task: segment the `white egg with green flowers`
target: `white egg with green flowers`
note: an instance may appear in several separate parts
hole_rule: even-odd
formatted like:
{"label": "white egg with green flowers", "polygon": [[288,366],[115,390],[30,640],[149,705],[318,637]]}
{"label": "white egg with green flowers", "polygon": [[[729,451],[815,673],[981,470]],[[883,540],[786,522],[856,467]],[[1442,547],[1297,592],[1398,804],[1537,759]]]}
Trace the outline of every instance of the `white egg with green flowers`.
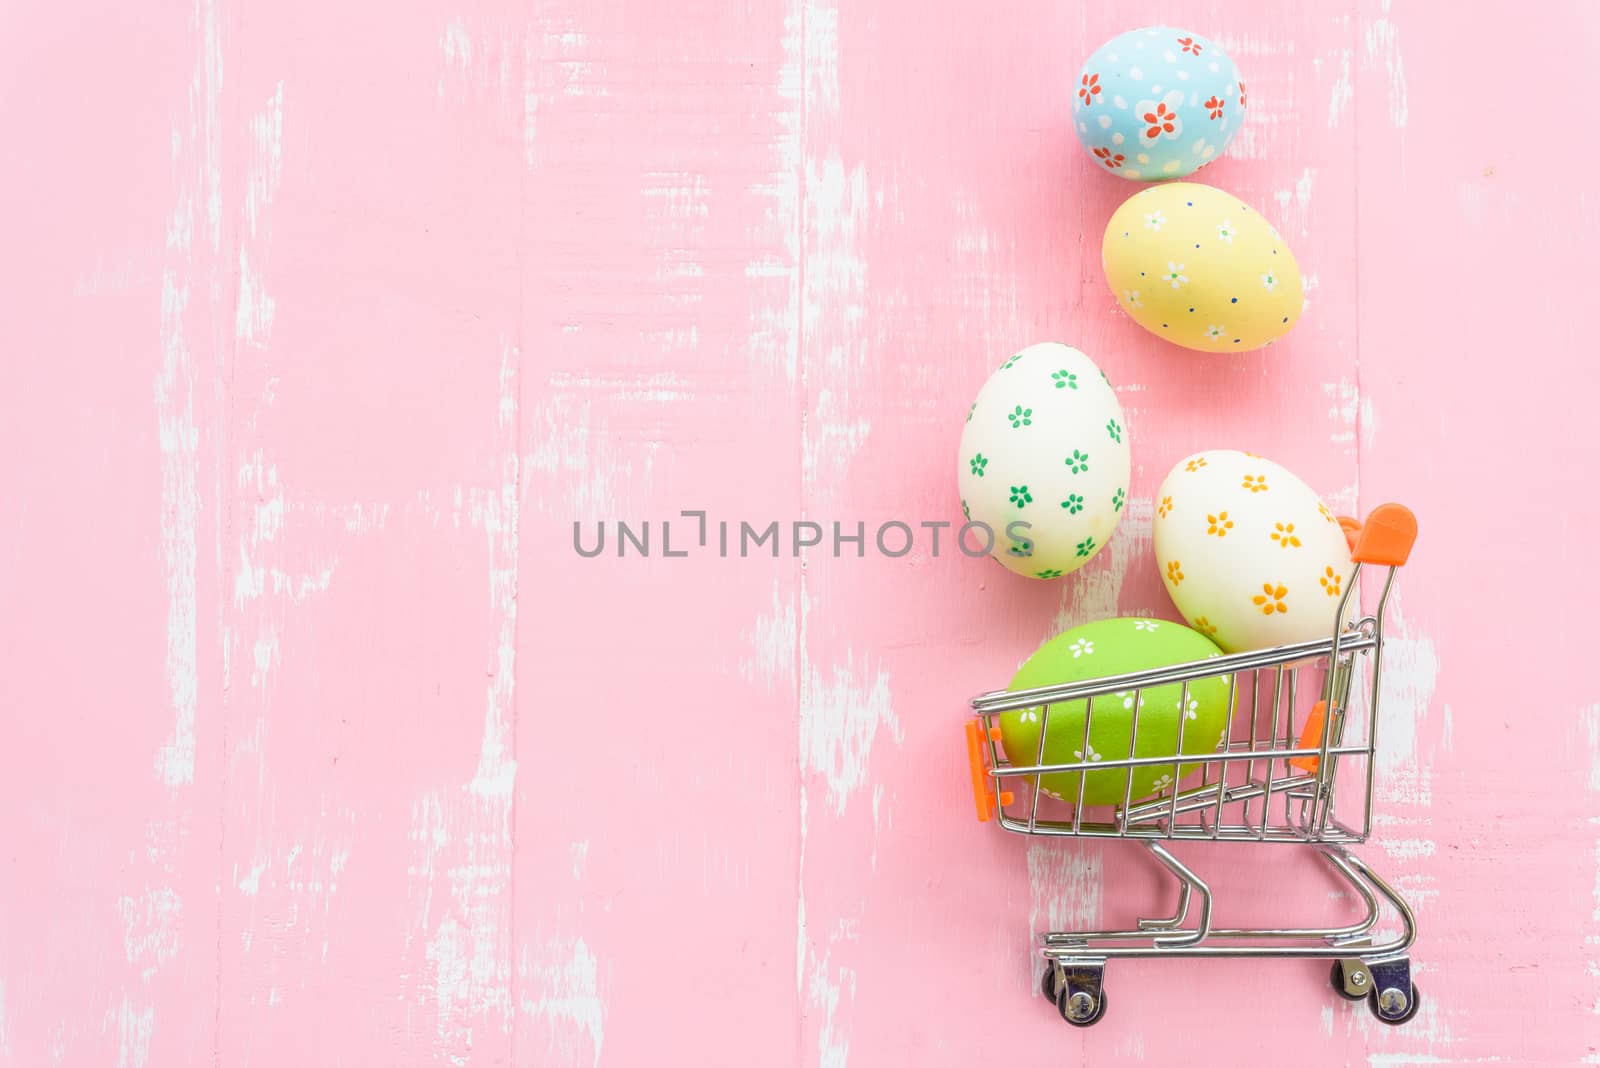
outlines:
{"label": "white egg with green flowers", "polygon": [[975,553],[986,531],[992,536],[991,555],[1009,570],[1031,578],[1050,579],[1068,574],[1087,564],[1108,542],[1126,510],[1131,466],[1129,433],[1124,414],[1108,379],[1087,355],[1062,343],[1030,345],[1005,362],[982,388],[968,415],[959,446],[959,484],[964,514],[977,531],[967,531],[964,543]]}

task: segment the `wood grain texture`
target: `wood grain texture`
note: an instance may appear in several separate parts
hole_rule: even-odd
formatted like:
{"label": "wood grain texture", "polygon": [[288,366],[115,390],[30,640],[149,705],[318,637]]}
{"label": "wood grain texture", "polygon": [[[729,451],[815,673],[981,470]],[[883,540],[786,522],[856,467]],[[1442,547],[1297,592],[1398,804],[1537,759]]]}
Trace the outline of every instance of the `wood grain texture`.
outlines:
{"label": "wood grain texture", "polygon": [[[1591,468],[1600,460],[1581,319],[1600,216],[1591,193],[1551,179],[1585,69],[1550,47],[1600,39],[1590,4],[1450,6],[1387,1],[970,5],[903,1],[645,5],[605,0],[436,0],[396,6],[202,0],[194,4],[17,8],[0,17],[7,240],[0,322],[3,352],[0,687],[0,1064],[57,1064],[946,1064],[976,1059],[1247,1063],[1270,1044],[1309,1064],[1568,1063],[1600,1059],[1600,701],[1586,676]],[[1168,890],[1129,846],[1022,843],[972,823],[957,735],[967,695],[996,686],[1050,633],[1115,612],[1174,616],[1150,554],[1151,494],[1173,460],[1204,447],[1246,447],[1291,467],[1342,511],[1405,500],[1423,523],[1394,618],[1373,861],[1417,901],[1422,1016],[1394,1031],[1329,996],[1324,969],[1306,963],[1132,962],[1111,969],[1112,1011],[1093,1031],[1069,1031],[1035,993],[1034,930],[1158,910]],[[1261,209],[1297,250],[1310,306],[1294,334],[1267,353],[1206,359],[1161,344],[1118,313],[1099,272],[1103,220],[1135,187],[1098,172],[1071,137],[1069,90],[1083,56],[1119,30],[1162,21],[1201,29],[1231,50],[1249,82],[1250,120],[1227,155],[1200,175]],[[1135,449],[1129,515],[1104,554],[1062,583],[1028,583],[928,542],[893,560],[869,544],[880,522],[958,520],[953,461],[963,413],[989,372],[1018,347],[1052,338],[1087,350],[1117,384]],[[1350,908],[1309,856],[1223,846],[1182,852],[1218,891],[1223,921]],[[571,530],[601,522],[652,523],[652,557],[577,556]],[[738,555],[739,522],[782,528],[781,552]],[[864,556],[829,553],[833,524],[867,530]],[[823,550],[792,555],[789,523],[819,523]]]}

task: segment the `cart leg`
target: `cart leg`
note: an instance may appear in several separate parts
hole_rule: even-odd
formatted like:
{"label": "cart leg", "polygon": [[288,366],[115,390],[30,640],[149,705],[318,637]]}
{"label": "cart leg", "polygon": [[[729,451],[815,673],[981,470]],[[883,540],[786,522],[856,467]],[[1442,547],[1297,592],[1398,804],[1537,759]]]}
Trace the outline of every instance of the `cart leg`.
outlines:
{"label": "cart leg", "polygon": [[1177,927],[1186,916],[1191,890],[1199,893],[1200,906],[1197,927],[1180,934],[1155,937],[1155,943],[1165,946],[1193,945],[1204,941],[1210,933],[1211,924],[1212,896],[1208,886],[1190,869],[1175,858],[1165,847],[1153,841],[1145,843],[1153,856],[1179,881],[1181,889],[1178,913],[1171,922],[1139,920],[1140,929]]}
{"label": "cart leg", "polygon": [[1392,886],[1380,877],[1360,858],[1344,850],[1329,848],[1324,851],[1331,855],[1335,854],[1347,864],[1355,869],[1395,910],[1401,919],[1404,927],[1404,934],[1398,942],[1383,947],[1383,953],[1402,954],[1414,943],[1416,934],[1415,915],[1408,903]]}
{"label": "cart leg", "polygon": [[[1176,945],[1192,944],[1205,938],[1210,932],[1211,896],[1208,885],[1159,843],[1145,842],[1146,847],[1178,883],[1179,896],[1176,911],[1171,917],[1157,919],[1141,918],[1137,920],[1137,931],[1169,931],[1181,929],[1187,918],[1193,893],[1198,889],[1201,899],[1200,924],[1198,928],[1186,930],[1179,934],[1156,939],[1159,944]],[[1052,932],[1044,935],[1045,947],[1084,944],[1085,932]]]}
{"label": "cart leg", "polygon": [[[1368,884],[1391,905],[1402,921],[1404,932],[1398,940],[1373,947],[1368,939],[1350,940],[1348,948],[1367,950],[1361,956],[1338,959],[1330,976],[1337,992],[1350,1000],[1366,999],[1374,1017],[1389,1025],[1403,1024],[1415,1016],[1420,1006],[1420,991],[1411,979],[1408,951],[1416,937],[1415,916],[1408,903],[1390,884],[1379,876],[1361,859],[1342,849],[1327,848],[1324,852],[1328,859],[1360,889],[1369,906],[1369,913],[1375,912],[1373,896],[1362,884]],[[1362,930],[1370,929],[1374,922],[1367,922]]]}
{"label": "cart leg", "polygon": [[1173,916],[1159,919],[1141,918],[1137,919],[1137,928],[1143,931],[1162,930],[1172,930],[1181,927],[1187,916],[1191,895],[1191,888],[1189,882],[1179,879],[1179,898],[1177,908]]}
{"label": "cart leg", "polygon": [[1360,922],[1330,931],[1328,938],[1338,944],[1354,942],[1369,932],[1376,924],[1380,915],[1380,906],[1373,891],[1350,863],[1350,855],[1325,848],[1321,853],[1334,869],[1360,896],[1366,908],[1366,915]]}

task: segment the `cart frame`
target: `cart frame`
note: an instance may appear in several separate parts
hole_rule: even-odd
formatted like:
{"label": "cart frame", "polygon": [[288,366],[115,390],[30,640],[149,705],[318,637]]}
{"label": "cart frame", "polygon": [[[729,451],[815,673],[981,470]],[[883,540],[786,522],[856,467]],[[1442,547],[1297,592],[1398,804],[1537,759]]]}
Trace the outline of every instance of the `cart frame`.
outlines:
{"label": "cart frame", "polygon": [[[1047,961],[1042,988],[1068,1022],[1081,1027],[1096,1023],[1105,1013],[1104,969],[1108,960],[1121,957],[1285,957],[1330,959],[1332,986],[1345,999],[1366,1000],[1377,1019],[1395,1025],[1413,1018],[1421,1001],[1406,956],[1417,935],[1414,912],[1401,894],[1348,849],[1371,835],[1385,613],[1398,569],[1408,558],[1416,533],[1415,518],[1400,504],[1375,507],[1365,523],[1341,517],[1355,566],[1341,595],[1330,638],[1024,691],[995,691],[974,697],[966,734],[977,817],[1012,833],[1041,837],[1134,839],[1140,841],[1177,883],[1177,907],[1172,917],[1138,919],[1133,928],[1044,933],[1038,953]],[[1167,850],[1166,843],[1179,840],[1301,844],[1315,847],[1366,907],[1360,921],[1318,926],[1223,928],[1212,923],[1213,893],[1204,880]],[[1176,754],[1136,758],[1140,696],[1147,687],[1180,685],[1180,707],[1187,703],[1192,681],[1219,678],[1227,681],[1229,716],[1215,753],[1183,752],[1183,717],[1179,717]],[[1087,754],[1096,698],[1131,695],[1131,701],[1107,702],[1133,709],[1128,754],[1066,763],[1043,762],[1052,704],[1084,701],[1082,753]],[[1041,709],[1038,756],[1033,764],[1013,764],[1000,747],[999,715],[1030,708]],[[1083,797],[1088,774],[1127,768],[1123,801],[1098,818],[1087,818]],[[1171,765],[1173,782],[1151,801],[1132,798],[1133,767]],[[1364,567],[1386,568],[1374,614],[1350,622]],[[1048,802],[1042,776],[1077,772],[1077,799]],[[1399,935],[1374,939],[1384,904],[1399,919]],[[1248,693],[1248,737],[1234,738],[1236,721],[1242,721]],[[1301,687],[1301,672],[1320,674],[1318,683]],[[1183,786],[1199,768],[1200,785]]]}

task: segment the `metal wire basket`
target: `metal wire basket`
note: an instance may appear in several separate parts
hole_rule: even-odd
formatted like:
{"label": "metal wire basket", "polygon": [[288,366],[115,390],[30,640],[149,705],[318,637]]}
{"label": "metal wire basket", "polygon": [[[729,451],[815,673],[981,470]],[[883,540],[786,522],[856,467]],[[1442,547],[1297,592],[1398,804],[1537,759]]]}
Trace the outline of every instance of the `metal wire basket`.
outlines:
{"label": "metal wire basket", "polygon": [[[1415,518],[1402,505],[1386,504],[1374,509],[1364,524],[1341,518],[1355,563],[1329,638],[1154,669],[1022,691],[994,691],[974,698],[966,732],[977,817],[1012,833],[1037,836],[1137,839],[1177,881],[1177,909],[1171,917],[1138,920],[1132,929],[1044,933],[1040,951],[1046,962],[1043,989],[1069,1023],[1088,1027],[1105,1015],[1105,963],[1113,957],[1302,957],[1331,959],[1331,984],[1345,999],[1366,1000],[1377,1019],[1395,1025],[1411,1020],[1420,1005],[1407,954],[1417,935],[1414,914],[1402,896],[1347,848],[1365,841],[1371,830],[1385,611],[1398,569],[1408,558],[1416,533]],[[1300,927],[1223,928],[1213,925],[1211,889],[1163,844],[1175,840],[1300,844],[1316,847],[1366,906],[1358,923]],[[1180,708],[1188,702],[1190,684],[1212,678],[1227,685],[1229,718],[1215,753],[1184,752],[1181,716],[1173,755],[1135,757],[1143,689],[1180,684]],[[1084,702],[1081,752],[1087,754],[1096,698],[1117,697],[1102,703],[1102,715],[1132,715],[1127,756],[1097,754],[1094,762],[1042,763],[1052,704]],[[1040,709],[1039,760],[1032,764],[1013,764],[1000,746],[1000,714],[1023,709]],[[1123,801],[1097,809],[1082,804],[1089,770],[1098,777],[1126,768]],[[1386,568],[1375,614],[1345,623],[1364,567]],[[1169,764],[1173,786],[1151,801],[1133,798],[1133,768]],[[1076,773],[1077,798],[1048,797],[1042,776]],[[1399,917],[1402,932],[1391,939],[1374,940],[1383,901]],[[1199,784],[1183,787],[1179,781],[1198,765]]]}

